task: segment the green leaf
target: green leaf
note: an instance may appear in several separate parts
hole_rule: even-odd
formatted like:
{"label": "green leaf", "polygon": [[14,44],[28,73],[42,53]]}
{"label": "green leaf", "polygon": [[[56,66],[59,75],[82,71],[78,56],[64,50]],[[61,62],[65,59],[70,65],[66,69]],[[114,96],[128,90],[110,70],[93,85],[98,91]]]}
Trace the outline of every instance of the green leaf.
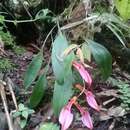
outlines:
{"label": "green leaf", "polygon": [[4,24],[5,17],[2,15],[0,15],[0,23],[3,24]]}
{"label": "green leaf", "polygon": [[27,90],[29,87],[35,79],[36,78],[39,71],[42,65],[43,57],[42,52],[39,52],[33,59],[32,61],[27,69],[27,70],[24,76],[24,86]]}
{"label": "green leaf", "polygon": [[31,109],[28,109],[28,114],[33,114],[35,111]]}
{"label": "green leaf", "polygon": [[25,108],[24,104],[20,103],[18,106],[20,112],[21,111],[26,110],[26,106]]}
{"label": "green leaf", "polygon": [[72,95],[73,94],[72,87],[73,80],[72,71],[71,66],[72,68],[72,61],[73,61],[75,57],[73,53],[69,54],[64,60],[63,69],[64,74],[63,72],[64,76],[64,84],[60,84],[56,81],[54,86],[53,101],[53,105],[54,113],[57,117],[58,116],[62,108],[68,101]]}
{"label": "green leaf", "polygon": [[130,17],[130,0],[115,0],[114,3],[115,1],[115,5],[121,16],[124,20],[128,20]]}
{"label": "green leaf", "polygon": [[89,61],[91,61],[91,51],[88,45],[84,44],[82,46],[82,50],[84,58],[88,60]]}
{"label": "green leaf", "polygon": [[[120,29],[116,26],[114,24],[111,23],[106,25],[113,33],[119,40],[125,48],[126,47],[124,40],[122,38],[124,38],[124,36]],[[120,36],[120,35],[122,35]],[[122,36],[122,37],[121,37]]]}
{"label": "green leaf", "polygon": [[67,56],[64,58],[63,70],[64,82],[67,80],[71,80],[70,79],[72,80],[71,82],[72,84],[73,79],[72,70],[72,62],[75,58],[75,56],[73,52],[71,53]]}
{"label": "green leaf", "polygon": [[52,56],[51,54],[52,60],[52,65],[55,77],[56,77],[57,83],[58,81],[61,85],[64,81],[64,77],[63,75],[64,67],[63,63],[64,65],[64,59],[60,56],[62,56],[62,54],[68,46],[68,41],[67,41],[65,36],[64,36],[60,33],[56,38],[54,41],[52,49]]}
{"label": "green leaf", "polygon": [[65,83],[61,85],[56,82],[55,83],[54,87],[53,100],[53,105],[54,113],[57,117],[58,116],[62,108],[66,103],[67,105],[68,100],[69,100],[73,93],[72,91],[72,87],[69,81],[67,82],[65,82]]}
{"label": "green leaf", "polygon": [[46,123],[42,125],[41,126],[39,130],[61,130],[58,128],[60,127],[55,124],[51,123]]}
{"label": "green leaf", "polygon": [[52,53],[52,65],[55,77],[56,77],[55,85],[54,85],[53,102],[53,107],[55,115],[57,115],[58,116],[61,109],[68,101],[72,95],[73,93],[72,88],[72,84],[73,80],[71,67],[72,65],[72,61],[73,61],[75,57],[73,53],[71,53],[65,57],[63,57],[63,53],[68,46],[68,43],[65,37],[60,33],[56,38],[53,44]]}
{"label": "green leaf", "polygon": [[26,126],[27,120],[25,118],[24,120],[20,120],[20,126],[22,129]]}
{"label": "green leaf", "polygon": [[103,78],[106,79],[110,76],[112,69],[112,57],[108,50],[103,46],[100,44],[91,40],[88,40],[88,44],[91,50],[93,56],[96,62],[100,68]]}
{"label": "green leaf", "polygon": [[15,118],[21,115],[21,112],[17,111],[14,113],[13,114],[14,119]]}
{"label": "green leaf", "polygon": [[103,21],[101,20],[106,21],[102,23],[107,24],[108,24],[112,23],[124,30],[128,30],[129,28],[129,27],[125,22],[125,21],[121,19],[123,18],[121,18],[115,14],[113,13],[103,13],[100,17],[100,21]]}
{"label": "green leaf", "polygon": [[27,110],[23,110],[25,111],[22,111],[22,118],[23,116],[26,120],[28,118],[28,114],[29,115]]}
{"label": "green leaf", "polygon": [[35,86],[34,87],[33,92],[30,98],[30,104],[31,108],[35,108],[40,102],[42,98],[44,95],[45,90],[47,86],[47,80],[45,74],[43,74],[43,75],[39,77],[38,81],[37,81]]}
{"label": "green leaf", "polygon": [[35,19],[45,20],[46,19],[52,19],[52,17],[47,14],[52,13],[49,9],[43,9],[41,10],[36,14]]}

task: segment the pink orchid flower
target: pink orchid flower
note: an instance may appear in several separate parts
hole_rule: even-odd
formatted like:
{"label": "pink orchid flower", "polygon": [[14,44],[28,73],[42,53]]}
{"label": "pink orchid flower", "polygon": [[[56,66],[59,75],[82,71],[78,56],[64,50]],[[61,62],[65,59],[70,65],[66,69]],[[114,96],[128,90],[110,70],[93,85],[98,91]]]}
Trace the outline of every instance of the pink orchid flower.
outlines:
{"label": "pink orchid flower", "polygon": [[100,111],[100,109],[98,105],[92,92],[90,91],[85,91],[86,99],[89,105],[94,109],[98,111]]}
{"label": "pink orchid flower", "polygon": [[93,125],[92,120],[88,111],[86,111],[78,104],[76,104],[76,106],[80,112],[82,116],[81,119],[84,125],[88,128],[92,130],[93,129]]}
{"label": "pink orchid flower", "polygon": [[73,65],[79,72],[82,78],[87,82],[90,87],[92,83],[92,79],[90,75],[87,70],[85,70],[84,66],[82,64],[75,61],[73,61]]}
{"label": "pink orchid flower", "polygon": [[62,127],[61,126],[61,130],[67,130],[71,124],[73,120],[73,115],[70,110],[71,109],[69,109],[66,107],[65,107],[61,110],[59,118],[59,121]]}
{"label": "pink orchid flower", "polygon": [[93,125],[90,115],[88,111],[84,111],[84,113],[82,115],[81,119],[84,125],[90,129],[92,130],[93,129]]}
{"label": "pink orchid flower", "polygon": [[61,125],[61,130],[67,130],[71,124],[73,120],[73,114],[71,112],[71,108],[73,104],[76,100],[76,97],[72,98],[68,104],[64,107],[62,109],[59,116],[59,121]]}

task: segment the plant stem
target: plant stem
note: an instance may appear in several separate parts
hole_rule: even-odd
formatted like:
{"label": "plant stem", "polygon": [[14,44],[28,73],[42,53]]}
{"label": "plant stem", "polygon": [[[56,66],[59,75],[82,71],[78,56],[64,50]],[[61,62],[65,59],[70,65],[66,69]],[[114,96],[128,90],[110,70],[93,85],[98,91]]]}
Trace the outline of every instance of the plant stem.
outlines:
{"label": "plant stem", "polygon": [[61,30],[64,30],[72,28],[77,26],[83,24],[83,23],[93,19],[95,19],[99,17],[98,15],[94,15],[94,16],[84,18],[83,20],[78,21],[71,23],[68,24],[62,27],[61,26]]}
{"label": "plant stem", "polygon": [[47,40],[56,26],[56,24],[50,31],[46,37],[41,48],[42,52],[43,50],[43,49]]}

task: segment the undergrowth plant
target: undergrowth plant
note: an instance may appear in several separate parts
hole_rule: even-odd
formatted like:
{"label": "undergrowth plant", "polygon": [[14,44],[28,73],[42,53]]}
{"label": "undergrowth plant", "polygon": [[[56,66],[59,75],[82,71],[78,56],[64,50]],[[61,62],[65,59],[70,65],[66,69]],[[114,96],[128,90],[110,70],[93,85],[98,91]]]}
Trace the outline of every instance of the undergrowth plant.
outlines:
{"label": "undergrowth plant", "polygon": [[25,48],[21,46],[14,45],[12,49],[13,49],[13,51],[16,55],[20,55],[26,52]]}
{"label": "undergrowth plant", "polygon": [[10,33],[6,28],[6,26],[4,22],[4,16],[0,15],[0,37],[4,44],[4,46],[13,46],[14,44],[14,39]]}
{"label": "undergrowth plant", "polygon": [[[91,51],[91,53],[100,67],[101,73],[102,74],[104,79],[105,79],[111,74],[112,66],[111,68],[112,62],[111,56],[110,54],[105,47],[91,40],[86,39],[85,43],[84,43],[80,45],[74,44],[69,45],[67,40],[65,36],[60,31],[53,43],[51,60],[52,58],[52,65],[55,77],[54,91],[53,96],[53,107],[55,115],[58,116],[59,114],[59,121],[62,125],[62,129],[67,129],[70,125],[71,124],[73,119],[73,115],[71,112],[72,106],[76,106],[79,111],[81,114],[83,124],[92,130],[93,126],[91,118],[88,111],[79,105],[78,100],[83,93],[89,106],[98,111],[100,109],[97,103],[96,102],[94,95],[91,91],[92,87],[91,86],[93,81],[91,76],[87,70],[88,69],[92,68],[90,65],[85,63],[85,59],[87,60],[88,57],[84,57],[85,54],[82,52],[82,46],[86,46],[86,51],[83,51],[86,53],[88,49],[88,47]],[[37,76],[37,74],[39,71],[42,65],[43,58],[42,54],[42,50],[32,61],[24,77],[24,86],[28,89]],[[44,94],[46,86],[46,75],[47,71],[45,71],[38,79],[35,86],[34,85],[33,93],[30,99],[30,106],[34,108],[38,105],[42,98]],[[78,71],[79,74],[82,80],[82,83],[75,81],[73,73],[74,71]],[[76,95],[75,95],[73,88],[78,89],[80,94]]]}
{"label": "undergrowth plant", "polygon": [[118,87],[117,85],[118,89],[118,90],[120,93],[120,98],[122,103],[121,104],[122,107],[127,110],[130,110],[130,85],[126,83],[121,82],[119,82]]}
{"label": "undergrowth plant", "polygon": [[[100,32],[104,26],[112,32],[122,44],[124,48],[126,48],[124,32],[129,32],[129,28],[125,21],[129,19],[129,13],[126,9],[127,5],[129,5],[129,1],[127,0],[124,4],[123,0],[116,0],[114,3],[116,8],[119,12],[121,17],[117,16],[112,9],[111,12],[105,10],[101,12],[92,12],[86,9],[86,5],[91,9],[91,3],[85,3],[86,14],[83,19],[72,22],[67,23],[68,19],[65,18],[70,18],[73,8],[77,5],[70,6],[70,12],[64,12],[59,16],[57,16],[48,9],[43,9],[39,11],[36,15],[34,19],[24,20],[21,21],[17,20],[6,20],[2,15],[0,18],[0,22],[2,25],[0,29],[0,34],[3,41],[8,45],[12,45],[13,48],[15,48],[15,44],[13,42],[9,32],[3,32],[4,22],[11,22],[15,24],[25,22],[35,22],[37,21],[42,23],[45,19],[48,22],[55,24],[55,25],[48,34],[40,51],[32,60],[24,76],[24,83],[25,90],[29,89],[33,84],[34,81],[36,81],[33,87],[32,94],[29,100],[29,108],[35,108],[39,105],[43,98],[46,94],[46,89],[48,89],[48,72],[50,64],[51,63],[54,74],[55,80],[53,86],[53,90],[52,105],[55,116],[59,118],[59,122],[61,126],[61,130],[67,130],[71,125],[74,118],[74,113],[71,111],[74,109],[78,110],[81,116],[81,120],[84,125],[90,129],[93,129],[93,122],[88,109],[90,107],[99,113],[100,108],[96,100],[93,89],[94,76],[93,73],[100,72],[95,76],[100,76],[104,81],[111,75],[112,69],[112,57],[109,51],[102,45],[94,41],[94,36],[96,32]],[[48,61],[47,65],[43,64],[45,61],[43,57],[43,50],[45,43],[56,27],[58,31],[54,39],[52,37],[52,50],[50,59]],[[118,84],[119,90],[122,94],[121,98],[124,104],[129,104],[129,94],[128,85],[126,84],[122,88],[122,84]],[[24,107],[24,105],[20,105],[18,113],[15,113],[22,119],[24,119],[21,126],[24,127],[28,118],[28,108]],[[73,31],[73,35],[76,31],[74,28],[80,27],[78,31],[85,32],[80,34],[78,40],[72,40],[68,35],[68,30]],[[41,127],[41,130],[45,128],[48,129],[54,128],[55,130],[59,129],[57,125],[52,124],[48,124]],[[80,104],[81,96],[87,102],[84,104]],[[95,59],[96,67],[91,64]],[[82,24],[86,30],[80,30]],[[88,0],[87,2],[92,2]],[[124,8],[126,12],[124,13]],[[66,23],[66,25],[62,25]]]}
{"label": "undergrowth plant", "polygon": [[[52,50],[51,57],[49,61],[42,73],[38,73],[42,69],[44,60],[43,55],[43,46],[39,53],[34,57],[26,72],[24,76],[24,84],[26,91],[36,79],[36,83],[33,89],[33,91],[29,101],[30,108],[36,108],[41,101],[43,97],[46,93],[47,85],[47,77],[48,67],[51,61],[55,79],[53,94],[52,101],[52,105],[54,112],[55,116],[59,117],[59,121],[61,125],[61,130],[67,130],[70,126],[74,118],[74,115],[71,110],[76,108],[79,112],[81,116],[81,120],[84,125],[90,129],[93,129],[93,125],[91,117],[89,113],[88,108],[89,107],[99,112],[101,107],[99,107],[93,92],[93,87],[92,87],[94,79],[93,73],[98,70],[100,73],[100,77],[105,80],[111,75],[112,67],[112,57],[109,51],[101,44],[94,41],[94,34],[102,29],[102,26],[105,26],[117,37],[124,47],[126,47],[124,39],[123,41],[124,36],[121,29],[128,31],[128,27],[119,17],[111,13],[105,12],[101,14],[97,13],[93,13],[87,14],[83,20],[72,23],[68,23],[67,25],[60,27],[60,21],[61,21],[60,17],[54,18],[57,28],[58,26],[58,31],[56,36],[54,40],[52,40]],[[72,43],[71,38],[66,35],[66,31],[67,29],[71,30],[75,27],[79,26],[84,23],[86,23],[87,33],[83,36],[81,36],[82,40],[80,42],[76,41]],[[85,106],[81,105],[79,101],[82,95],[86,102]],[[48,35],[44,43],[46,43],[47,38],[52,34],[53,28]],[[95,60],[97,67],[90,65]],[[74,74],[77,73],[77,75]]]}
{"label": "undergrowth plant", "polygon": [[113,1],[115,5],[115,6],[119,13],[122,18],[126,21],[130,19],[130,0],[116,0],[114,1]]}
{"label": "undergrowth plant", "polygon": [[1,72],[5,72],[7,70],[12,70],[14,68],[14,64],[12,63],[10,59],[6,58],[0,58],[0,70]]}
{"label": "undergrowth plant", "polygon": [[116,86],[120,96],[119,97],[121,101],[121,105],[123,109],[124,108],[127,112],[127,110],[130,110],[130,85],[124,81],[117,80],[112,78],[109,78],[108,81],[114,86]]}
{"label": "undergrowth plant", "polygon": [[5,44],[2,46],[6,47],[10,47],[10,49],[11,49],[18,55],[23,54],[25,51],[25,49],[21,46],[16,45],[15,38],[15,37],[11,35],[6,26],[4,22],[5,22],[5,20],[4,16],[0,15],[0,39],[1,39],[3,44]]}
{"label": "undergrowth plant", "polygon": [[13,117],[15,118],[19,117],[20,118],[20,122],[19,123],[21,124],[19,124],[22,129],[26,126],[28,118],[30,114],[34,113],[34,110],[33,110],[29,108],[24,106],[24,104],[19,104],[18,107],[18,111],[17,111],[13,113]]}
{"label": "undergrowth plant", "polygon": [[45,123],[41,125],[39,130],[60,130],[58,125],[57,125],[53,123]]}

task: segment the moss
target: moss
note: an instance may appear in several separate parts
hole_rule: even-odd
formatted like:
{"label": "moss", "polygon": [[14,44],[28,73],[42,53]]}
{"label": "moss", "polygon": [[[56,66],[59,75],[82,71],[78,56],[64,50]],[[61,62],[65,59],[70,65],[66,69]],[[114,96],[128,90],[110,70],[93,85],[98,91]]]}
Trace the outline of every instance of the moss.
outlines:
{"label": "moss", "polygon": [[13,48],[13,50],[16,55],[20,55],[24,53],[25,53],[26,50],[22,47],[20,46],[14,45]]}
{"label": "moss", "polygon": [[1,30],[0,31],[0,36],[5,46],[12,46],[16,43],[14,43],[14,39],[8,31],[6,32],[5,32]]}
{"label": "moss", "polygon": [[4,71],[13,69],[14,65],[9,59],[5,58],[0,58],[0,71]]}

